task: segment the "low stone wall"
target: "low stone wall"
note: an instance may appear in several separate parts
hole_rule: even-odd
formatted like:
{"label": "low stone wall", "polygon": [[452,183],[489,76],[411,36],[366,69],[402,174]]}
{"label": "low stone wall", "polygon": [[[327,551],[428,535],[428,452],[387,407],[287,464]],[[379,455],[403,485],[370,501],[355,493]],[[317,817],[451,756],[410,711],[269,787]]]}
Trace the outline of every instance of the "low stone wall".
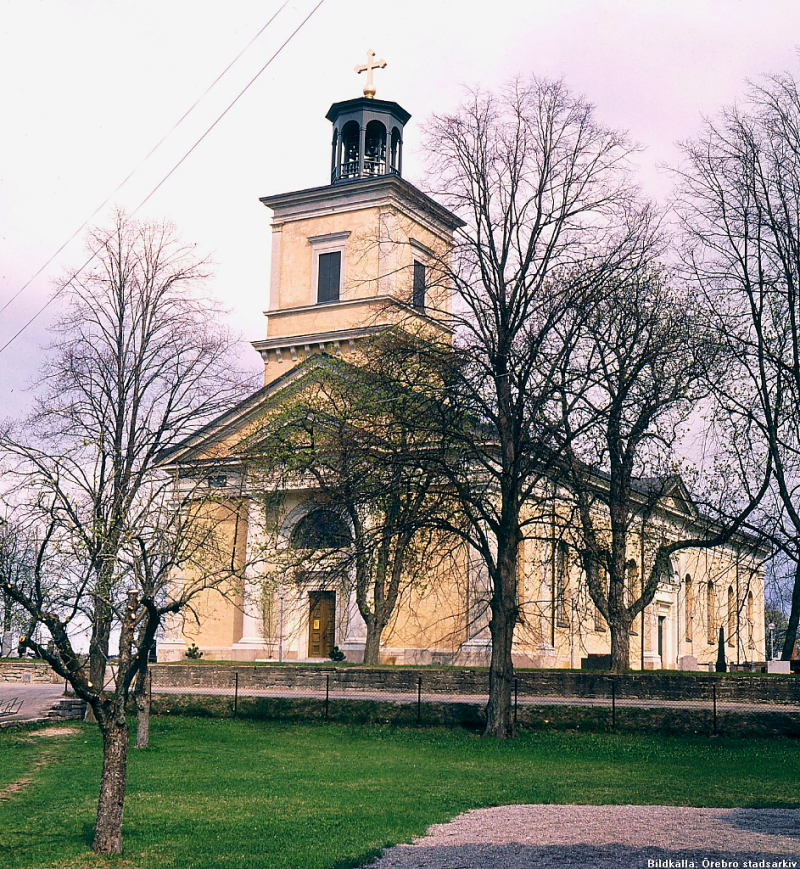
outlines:
{"label": "low stone wall", "polygon": [[86,708],[86,701],[78,698],[69,697],[59,699],[48,713],[47,717],[58,720],[71,719],[83,719]]}
{"label": "low stone wall", "polygon": [[[485,725],[484,703],[423,702],[419,708],[416,703],[407,703],[336,698],[327,704],[321,699],[301,698],[240,697],[235,711],[232,696],[192,694],[154,694],[152,710],[155,715],[182,715],[287,722],[327,721],[348,724],[379,724],[455,726],[481,731]],[[678,735],[713,735],[714,723],[710,709],[618,708],[613,725],[610,706],[519,706],[517,724],[523,730],[572,730],[594,732],[656,733]],[[744,737],[800,736],[800,714],[751,711],[745,714],[723,711],[717,715],[716,735]]]}
{"label": "low stone wall", "polygon": [[[229,665],[180,663],[152,665],[153,685],[157,687],[231,689],[238,673],[239,690],[275,687],[324,690],[328,678],[331,689],[393,693],[417,692],[421,677],[424,694],[480,694],[488,692],[488,671],[484,668],[383,668],[298,665]],[[613,683],[617,698],[684,700],[710,699],[714,685],[718,703],[733,702],[785,704],[800,704],[800,677],[748,674],[730,676],[713,674],[645,672],[613,677],[597,672],[522,670],[517,673],[518,696],[610,697]]]}
{"label": "low stone wall", "polygon": [[0,660],[0,682],[31,683],[38,683],[57,684],[63,681],[47,664],[41,661],[18,660]]}
{"label": "low stone wall", "polygon": [[726,675],[722,674],[680,673],[651,671],[612,677],[605,673],[565,671],[545,671],[541,672],[521,671],[517,674],[519,695],[536,696],[548,695],[583,697],[611,697],[612,683],[618,698],[685,700],[712,698],[712,687],[716,689],[717,703],[735,702],[746,703],[800,704],[800,679],[793,676],[750,674]]}

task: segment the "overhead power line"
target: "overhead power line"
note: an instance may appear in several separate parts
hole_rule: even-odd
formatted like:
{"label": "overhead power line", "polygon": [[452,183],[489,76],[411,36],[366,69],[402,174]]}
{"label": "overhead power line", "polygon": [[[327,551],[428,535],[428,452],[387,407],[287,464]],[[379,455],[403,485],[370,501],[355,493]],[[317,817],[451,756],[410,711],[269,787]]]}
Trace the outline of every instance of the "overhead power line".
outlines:
{"label": "overhead power line", "polygon": [[[288,4],[289,0],[285,1],[259,31],[207,88],[204,92],[162,138],[139,164],[45,263],[0,309],[0,314],[44,271],[63,250],[88,224],[92,219],[113,197],[155,152],[271,24],[277,16]],[[216,126],[278,56],[316,12],[325,0],[320,0],[262,67],[180,159],[137,206],[131,214],[136,214],[143,206],[171,176]],[[0,349],[0,355],[56,300],[64,288],[62,287],[51,296]],[[96,256],[95,251],[71,277],[76,277],[87,267]]]}
{"label": "overhead power line", "polygon": [[290,0],[286,0],[251,40],[222,71],[216,78],[139,163],[51,256],[28,280],[15,294],[10,297],[0,309],[1,315],[6,309],[56,258],[66,247],[73,240],[85,229],[90,222],[143,166],[182,123],[242,56],[265,31],[284,8]]}

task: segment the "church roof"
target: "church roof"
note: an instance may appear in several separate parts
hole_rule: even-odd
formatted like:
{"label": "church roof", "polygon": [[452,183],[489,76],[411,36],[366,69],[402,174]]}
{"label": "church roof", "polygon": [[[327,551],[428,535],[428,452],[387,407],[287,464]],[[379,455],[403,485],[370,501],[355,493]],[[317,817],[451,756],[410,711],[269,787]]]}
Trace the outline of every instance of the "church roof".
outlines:
{"label": "church roof", "polygon": [[352,180],[343,180],[334,185],[327,185],[260,197],[262,203],[276,212],[276,220],[297,219],[304,217],[317,206],[329,213],[330,209],[344,207],[355,200],[359,206],[376,205],[387,198],[395,198],[399,204],[409,204],[419,213],[427,216],[450,230],[466,226],[465,222],[435,200],[397,174],[388,174],[367,178],[356,178]]}

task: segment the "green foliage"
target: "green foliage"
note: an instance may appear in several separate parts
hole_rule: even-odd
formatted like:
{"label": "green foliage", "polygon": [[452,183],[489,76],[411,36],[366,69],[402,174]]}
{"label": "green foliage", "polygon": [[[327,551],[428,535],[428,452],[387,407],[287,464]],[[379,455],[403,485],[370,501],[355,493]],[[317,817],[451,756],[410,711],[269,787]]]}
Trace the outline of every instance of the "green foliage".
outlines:
{"label": "green foliage", "polygon": [[[784,610],[778,607],[771,607],[767,606],[764,611],[765,629],[765,635],[767,645],[766,650],[768,656],[770,656],[771,651],[775,657],[780,657],[785,641],[788,625],[788,619]],[[770,631],[770,624],[774,627]]]}
{"label": "green foliage", "polygon": [[344,661],[346,657],[345,653],[340,650],[338,646],[334,646],[329,655],[330,659],[335,662],[339,662]]}
{"label": "green foliage", "polygon": [[198,660],[203,657],[203,653],[195,643],[190,644],[185,651],[185,656],[187,659]]}
{"label": "green foliage", "polygon": [[[272,724],[234,720],[154,719],[151,748],[131,756],[125,818],[125,854],[118,866],[133,869],[253,869],[346,869],[367,861],[388,844],[407,840],[469,808],[517,803],[562,803],[796,807],[800,755],[788,740],[747,740],[541,732],[524,734],[514,741],[485,740],[463,730]],[[100,740],[95,727],[78,725],[78,736],[42,743],[42,749],[54,752],[52,761],[34,770],[31,785],[0,805],[0,830],[4,869],[83,869],[112,865],[89,854],[100,767]],[[0,771],[19,749],[20,732],[0,732]]]}

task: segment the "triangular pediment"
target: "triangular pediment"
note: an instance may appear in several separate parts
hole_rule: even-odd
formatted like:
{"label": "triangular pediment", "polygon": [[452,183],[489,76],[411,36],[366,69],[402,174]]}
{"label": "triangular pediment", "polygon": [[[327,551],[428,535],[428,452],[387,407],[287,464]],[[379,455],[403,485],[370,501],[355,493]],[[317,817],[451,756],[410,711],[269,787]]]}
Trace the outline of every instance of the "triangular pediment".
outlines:
{"label": "triangular pediment", "polygon": [[170,449],[164,451],[159,457],[159,464],[163,467],[188,464],[230,460],[235,456],[237,445],[251,433],[264,413],[290,393],[294,394],[322,370],[332,365],[349,364],[321,352],[294,366],[287,372],[255,392],[223,414],[205,425]]}
{"label": "triangular pediment", "polygon": [[676,474],[662,477],[641,478],[636,481],[635,486],[651,503],[655,502],[661,507],[671,512],[677,513],[694,519],[700,514],[686,485],[681,477]]}

